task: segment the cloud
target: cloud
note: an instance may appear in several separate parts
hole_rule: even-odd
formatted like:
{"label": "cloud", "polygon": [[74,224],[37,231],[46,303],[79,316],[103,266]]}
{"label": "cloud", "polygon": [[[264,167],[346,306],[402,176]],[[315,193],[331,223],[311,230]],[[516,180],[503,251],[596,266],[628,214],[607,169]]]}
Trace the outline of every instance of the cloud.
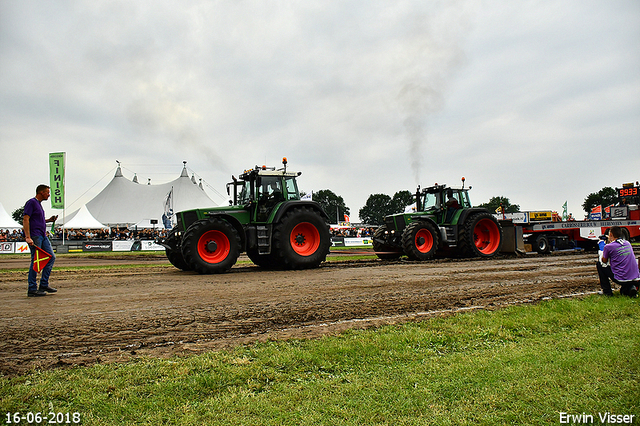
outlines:
{"label": "cloud", "polygon": [[[0,144],[5,161],[0,179],[17,184],[0,186],[0,199],[5,207],[20,205],[38,182],[47,179],[47,152],[68,152],[68,199],[78,198],[114,167],[116,158],[158,182],[176,177],[184,160],[220,192],[232,173],[263,163],[276,164],[287,155],[290,168],[304,171],[300,184],[305,190],[332,189],[343,197],[355,213],[371,193],[392,193],[436,182],[458,183],[462,174],[473,187],[473,202],[480,203],[500,194],[527,209],[555,208],[569,198],[576,207],[588,193],[636,179],[624,168],[602,175],[595,167],[613,146],[623,153],[636,152],[640,112],[640,47],[640,6],[634,1],[507,2],[461,1],[352,1],[335,3],[234,1],[143,1],[41,2],[25,0],[0,2]],[[146,164],[166,165],[169,175],[142,170]],[[638,169],[638,155],[625,155],[627,170]]]}

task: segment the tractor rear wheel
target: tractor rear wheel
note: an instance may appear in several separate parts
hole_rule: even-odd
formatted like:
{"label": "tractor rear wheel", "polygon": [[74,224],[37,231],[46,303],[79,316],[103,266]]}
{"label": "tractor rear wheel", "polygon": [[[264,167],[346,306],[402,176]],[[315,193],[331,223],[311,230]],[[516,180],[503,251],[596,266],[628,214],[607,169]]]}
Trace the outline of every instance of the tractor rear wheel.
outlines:
{"label": "tractor rear wheel", "polygon": [[403,250],[410,260],[415,260],[424,261],[433,258],[439,245],[439,235],[432,223],[415,221],[409,224],[405,229],[403,233],[402,240]]}
{"label": "tractor rear wheel", "polygon": [[466,256],[491,257],[499,253],[502,242],[502,229],[497,220],[493,215],[483,212],[470,215],[467,219],[462,227],[459,239],[459,248],[461,253]]}
{"label": "tractor rear wheel", "polygon": [[288,211],[274,228],[272,254],[275,258],[279,267],[287,269],[301,269],[316,268],[326,259],[331,243],[329,228],[322,216],[311,208],[305,207],[297,207]]}
{"label": "tractor rear wheel", "polygon": [[385,260],[390,260],[397,259],[402,256],[403,253],[401,252],[399,247],[392,245],[386,243],[386,233],[388,229],[386,225],[382,225],[374,232],[373,239],[373,247],[374,251],[379,258]]}
{"label": "tractor rear wheel", "polygon": [[235,228],[225,220],[215,219],[201,220],[194,223],[188,228],[183,237],[182,244],[182,254],[186,263],[194,270],[201,274],[223,273],[229,270],[236,262],[239,255],[240,238]]}
{"label": "tractor rear wheel", "polygon": [[165,246],[165,252],[168,259],[171,264],[177,268],[186,271],[190,271],[191,269],[185,260],[180,249],[179,242],[179,238],[176,234],[176,230],[174,228],[168,235],[164,242]]}

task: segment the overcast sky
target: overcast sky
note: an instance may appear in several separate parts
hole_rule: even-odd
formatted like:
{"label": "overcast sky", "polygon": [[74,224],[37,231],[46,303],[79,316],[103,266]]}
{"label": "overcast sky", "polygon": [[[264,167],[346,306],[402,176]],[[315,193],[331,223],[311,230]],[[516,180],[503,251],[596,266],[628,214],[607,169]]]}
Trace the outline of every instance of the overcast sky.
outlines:
{"label": "overcast sky", "polygon": [[588,193],[640,179],[640,2],[636,0],[492,1],[369,0],[351,1],[100,1],[0,0],[0,201],[9,213],[33,196],[36,184],[48,182],[48,152],[67,152],[67,212],[80,208],[108,184],[119,160],[128,179],[136,172],[141,182],[163,183],[177,178],[183,162],[209,185],[206,192],[216,203],[223,204],[224,184],[234,175],[257,164],[278,165],[283,155],[289,158],[289,169],[303,171],[298,185],[305,191],[331,190],[344,198],[354,220],[369,195],[443,183],[457,186],[464,175],[474,204],[486,202],[493,196],[505,196],[524,210],[561,210],[566,200],[573,215],[583,217],[581,205]]}

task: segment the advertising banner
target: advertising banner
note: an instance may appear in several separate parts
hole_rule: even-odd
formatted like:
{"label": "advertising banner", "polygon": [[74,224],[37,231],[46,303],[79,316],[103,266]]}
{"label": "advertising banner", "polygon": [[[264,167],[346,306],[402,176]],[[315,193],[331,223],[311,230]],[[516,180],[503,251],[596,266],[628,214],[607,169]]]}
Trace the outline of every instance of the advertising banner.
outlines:
{"label": "advertising banner", "polygon": [[504,220],[502,219],[510,220],[514,223],[522,224],[529,223],[529,217],[528,213],[524,212],[520,212],[516,213],[507,213],[503,215],[504,214],[494,214],[494,217],[499,220]]}
{"label": "advertising banner", "polygon": [[372,239],[370,238],[365,238],[345,237],[344,240],[344,245],[348,247],[353,246],[368,246],[372,245]]}
{"label": "advertising banner", "polygon": [[131,240],[127,240],[121,241],[117,240],[112,242],[112,250],[115,251],[131,251],[134,242]]}
{"label": "advertising banner", "polygon": [[83,251],[87,252],[88,251],[92,252],[99,251],[112,251],[112,242],[110,241],[106,242],[102,241],[104,242],[85,242],[83,245]]}
{"label": "advertising banner", "polygon": [[15,253],[20,253],[18,254],[26,253],[30,253],[30,249],[28,244],[25,242],[16,242],[15,245]]}
{"label": "advertising banner", "polygon": [[600,235],[602,235],[602,228],[600,227],[590,227],[588,228],[580,228],[579,232],[581,237],[586,239],[593,240],[599,240]]}
{"label": "advertising banner", "polygon": [[141,246],[140,250],[145,251],[164,251],[166,247],[157,244],[152,240],[142,240],[141,242],[140,240]]}
{"label": "advertising banner", "polygon": [[533,222],[534,221],[551,221],[552,219],[552,212],[550,211],[537,211],[535,212],[529,212],[529,220]]}
{"label": "advertising banner", "polygon": [[14,243],[12,242],[4,242],[0,243],[0,253],[14,253]]}
{"label": "advertising banner", "polygon": [[50,181],[51,195],[50,200],[52,209],[64,209],[65,203],[64,195],[65,169],[65,155],[64,151],[59,153],[49,153],[50,177]]}
{"label": "advertising banner", "polygon": [[627,219],[629,215],[629,207],[627,206],[611,206],[610,211],[610,217],[613,219]]}

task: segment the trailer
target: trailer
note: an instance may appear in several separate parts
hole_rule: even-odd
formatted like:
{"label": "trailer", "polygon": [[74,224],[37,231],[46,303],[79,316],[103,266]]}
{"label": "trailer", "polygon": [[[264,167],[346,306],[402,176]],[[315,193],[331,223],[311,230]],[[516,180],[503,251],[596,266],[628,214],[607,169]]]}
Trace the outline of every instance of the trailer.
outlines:
{"label": "trailer", "polygon": [[540,253],[548,253],[554,250],[558,250],[575,248],[596,249],[601,236],[606,234],[611,226],[617,226],[621,227],[625,239],[632,241],[640,236],[640,220],[613,220],[591,221],[581,221],[537,223],[522,226],[522,230],[524,241],[531,245],[532,249]]}
{"label": "trailer", "polygon": [[612,226],[618,226],[622,228],[623,237],[630,241],[640,240],[640,209],[638,204],[623,204],[631,197],[637,196],[639,187],[626,185],[622,188],[616,188],[619,198],[618,205],[608,207],[607,218],[595,217],[596,220],[562,221],[553,211],[539,211],[521,212],[510,214],[495,214],[504,229],[513,229],[505,234],[505,243],[502,251],[534,251],[544,254],[557,250],[572,249],[597,249],[601,236],[605,235]]}

